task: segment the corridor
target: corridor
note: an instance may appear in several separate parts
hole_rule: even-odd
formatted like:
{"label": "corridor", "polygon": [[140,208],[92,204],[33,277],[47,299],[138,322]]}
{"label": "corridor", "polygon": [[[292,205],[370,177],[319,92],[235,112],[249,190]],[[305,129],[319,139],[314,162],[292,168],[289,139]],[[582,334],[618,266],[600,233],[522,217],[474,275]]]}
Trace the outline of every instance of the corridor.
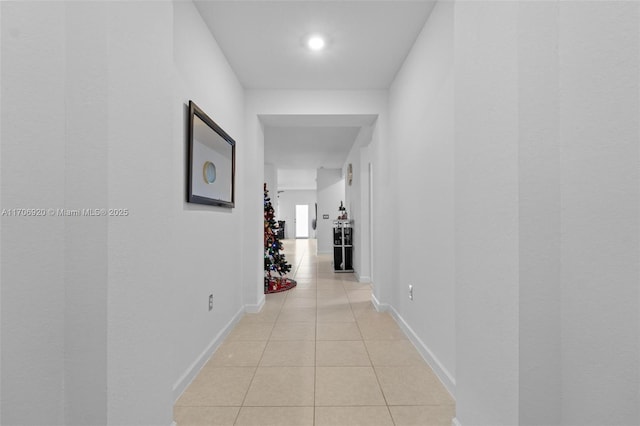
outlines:
{"label": "corridor", "polygon": [[372,306],[370,285],[357,282],[352,274],[334,274],[329,255],[316,255],[316,240],[284,240],[284,251],[292,267],[291,276],[299,282],[296,288],[282,293],[268,295],[261,313],[244,315],[174,406],[174,418],[178,426],[196,425],[313,426],[405,426],[450,425],[455,413],[454,401],[389,314],[376,312]]}

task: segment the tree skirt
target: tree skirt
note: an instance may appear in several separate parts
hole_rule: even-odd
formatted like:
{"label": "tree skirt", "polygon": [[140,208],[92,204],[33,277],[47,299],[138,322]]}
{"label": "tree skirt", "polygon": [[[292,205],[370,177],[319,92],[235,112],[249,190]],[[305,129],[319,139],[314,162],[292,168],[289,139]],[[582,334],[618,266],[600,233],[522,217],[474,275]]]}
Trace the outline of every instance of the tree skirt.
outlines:
{"label": "tree skirt", "polygon": [[297,285],[296,281],[288,278],[283,277],[275,278],[265,278],[265,294],[275,293],[285,291],[291,289]]}

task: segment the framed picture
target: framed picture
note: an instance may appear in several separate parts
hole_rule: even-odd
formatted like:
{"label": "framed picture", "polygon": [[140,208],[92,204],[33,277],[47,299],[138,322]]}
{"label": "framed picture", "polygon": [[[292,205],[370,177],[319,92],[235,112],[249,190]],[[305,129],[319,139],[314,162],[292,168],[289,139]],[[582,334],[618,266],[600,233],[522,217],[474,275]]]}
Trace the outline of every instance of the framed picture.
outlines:
{"label": "framed picture", "polygon": [[219,206],[234,208],[235,179],[235,141],[223,130],[202,110],[191,100],[189,106],[188,145],[189,143],[187,202]]}

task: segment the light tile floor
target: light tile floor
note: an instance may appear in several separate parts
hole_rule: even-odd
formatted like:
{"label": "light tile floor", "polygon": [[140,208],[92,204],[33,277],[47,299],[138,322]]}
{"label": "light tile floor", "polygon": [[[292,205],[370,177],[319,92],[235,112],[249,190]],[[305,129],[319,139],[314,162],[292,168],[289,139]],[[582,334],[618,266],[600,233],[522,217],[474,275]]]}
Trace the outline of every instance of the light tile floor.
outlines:
{"label": "light tile floor", "polygon": [[291,276],[299,282],[296,288],[283,293],[267,295],[265,305],[260,313],[244,316],[174,406],[174,417],[178,426],[198,425],[221,426],[413,426],[450,425],[455,413],[454,401],[389,314],[376,312],[370,302],[371,294],[370,286],[356,282],[353,274],[337,274],[332,271],[330,256],[315,256],[315,240],[283,240],[287,260],[293,265]]}

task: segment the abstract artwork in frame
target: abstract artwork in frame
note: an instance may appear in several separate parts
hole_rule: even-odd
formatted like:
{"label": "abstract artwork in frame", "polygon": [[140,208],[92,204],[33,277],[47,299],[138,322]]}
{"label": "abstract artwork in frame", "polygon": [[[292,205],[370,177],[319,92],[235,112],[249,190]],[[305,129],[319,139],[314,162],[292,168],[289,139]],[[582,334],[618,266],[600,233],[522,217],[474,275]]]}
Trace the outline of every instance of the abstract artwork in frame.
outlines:
{"label": "abstract artwork in frame", "polygon": [[235,141],[202,110],[193,101],[189,101],[188,148],[187,202],[232,208],[235,206],[234,200],[235,188]]}

